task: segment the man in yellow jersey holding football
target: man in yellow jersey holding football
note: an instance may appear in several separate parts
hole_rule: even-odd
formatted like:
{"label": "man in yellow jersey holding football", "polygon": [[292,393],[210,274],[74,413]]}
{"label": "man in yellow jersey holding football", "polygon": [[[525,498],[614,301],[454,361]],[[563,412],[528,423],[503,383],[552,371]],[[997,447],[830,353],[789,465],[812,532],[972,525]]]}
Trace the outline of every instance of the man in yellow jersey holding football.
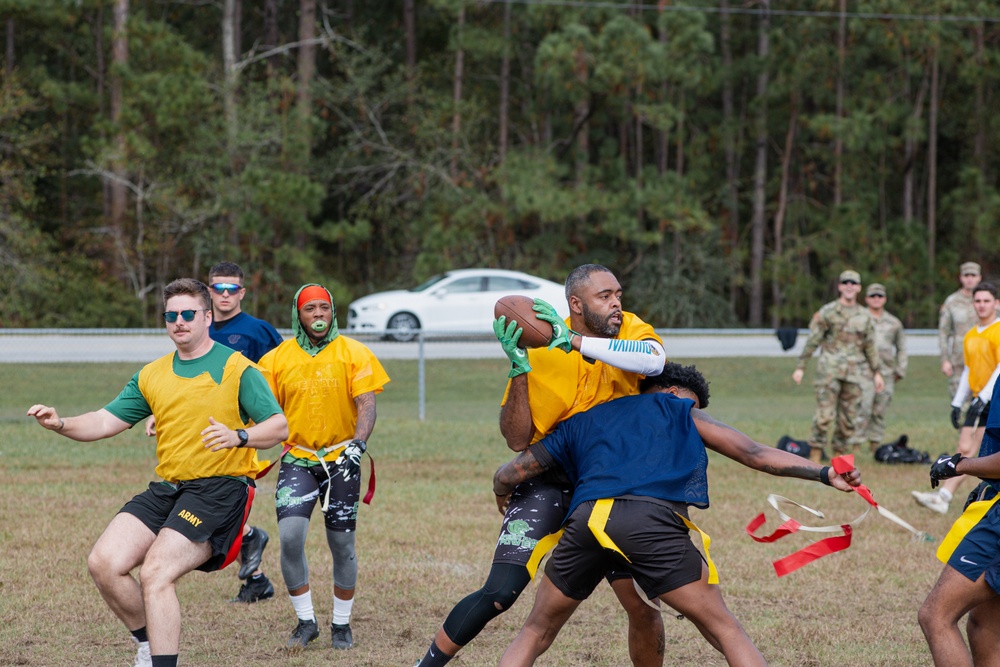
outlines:
{"label": "man in yellow jersey holding football", "polygon": [[279,532],[281,570],[298,622],[287,644],[291,648],[304,648],[319,635],[309,582],[305,545],[311,514],[318,500],[325,518],[326,539],[333,557],[334,594],[330,640],[334,649],[352,649],[354,637],[349,623],[353,605],[357,573],[355,539],[361,480],[360,460],[376,421],[376,396],[390,379],[373,353],[362,343],[339,335],[332,296],[327,289],[314,283],[300,287],[292,303],[292,328],[294,336],[266,354],[260,361],[273,391],[289,420],[289,434],[281,460],[275,498]]}
{"label": "man in yellow jersey holding football", "polygon": [[[163,291],[164,317],[168,334],[177,351],[150,363],[137,372],[116,399],[102,409],[73,417],[61,418],[54,408],[39,404],[27,410],[43,427],[75,440],[87,442],[115,436],[152,415],[157,419],[156,474],[163,480],[150,483],[148,489],[128,502],[109,524],[88,556],[88,569],[106,603],[130,631],[138,647],[135,666],[171,667],[177,665],[181,623],[180,607],[175,588],[177,580],[192,570],[213,571],[232,563],[240,549],[242,530],[251,506],[258,465],[255,449],[268,449],[288,437],[288,424],[259,369],[240,353],[213,341],[208,333],[213,319],[208,287],[196,280],[186,278],[173,281]],[[130,571],[141,565],[141,587]]]}
{"label": "man in yellow jersey holding football", "polygon": [[[552,431],[560,422],[593,406],[623,396],[637,394],[641,377],[658,374],[666,361],[662,343],[652,327],[633,314],[622,310],[622,288],[613,273],[603,266],[588,263],[571,271],[565,287],[570,313],[569,323],[563,321],[549,304],[536,299],[537,318],[554,325],[550,347],[525,350],[516,346],[521,333],[519,324],[498,317],[493,328],[512,364],[500,416],[500,429],[510,449],[520,452]],[[565,517],[573,487],[560,472],[541,476],[516,486],[508,504],[490,572],[484,586],[458,603],[445,620],[425,656],[416,664],[422,667],[437,667],[445,664],[491,620],[511,607],[530,580],[526,564],[538,540],[557,531]],[[629,616],[629,650],[633,665],[663,665],[664,642],[661,614],[640,598],[627,572],[608,572],[608,579]]]}

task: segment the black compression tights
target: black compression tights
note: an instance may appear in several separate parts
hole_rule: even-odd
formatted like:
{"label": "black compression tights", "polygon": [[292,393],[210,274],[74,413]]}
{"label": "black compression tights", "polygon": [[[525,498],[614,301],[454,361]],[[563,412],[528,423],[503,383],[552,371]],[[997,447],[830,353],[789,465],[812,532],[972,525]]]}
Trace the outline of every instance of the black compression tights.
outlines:
{"label": "black compression tights", "polygon": [[528,571],[524,565],[501,563],[494,563],[483,587],[477,591],[467,596],[456,605],[443,623],[443,628],[449,639],[459,646],[466,646],[494,618],[510,608],[530,581]]}

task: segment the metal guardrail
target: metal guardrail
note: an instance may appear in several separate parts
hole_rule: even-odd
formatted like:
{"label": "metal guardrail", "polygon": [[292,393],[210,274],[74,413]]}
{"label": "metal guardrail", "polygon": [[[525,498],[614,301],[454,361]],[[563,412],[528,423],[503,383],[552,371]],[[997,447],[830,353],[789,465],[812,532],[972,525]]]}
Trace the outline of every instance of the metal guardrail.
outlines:
{"label": "metal guardrail", "polygon": [[[173,344],[162,329],[0,329],[0,363],[97,363],[124,362],[147,363],[174,350]],[[381,359],[415,359],[418,363],[419,419],[424,421],[426,413],[425,363],[429,359],[505,358],[492,333],[419,331],[413,340],[403,342],[386,340],[387,334],[411,332],[388,330],[380,332],[342,332],[352,338],[364,343]],[[670,359],[677,360],[710,357],[747,357],[778,356],[793,359],[799,357],[808,333],[808,329],[800,329],[793,347],[784,351],[773,329],[657,329]],[[907,330],[908,352],[910,356],[938,356],[937,330]],[[287,339],[293,335],[290,329],[278,330]]]}

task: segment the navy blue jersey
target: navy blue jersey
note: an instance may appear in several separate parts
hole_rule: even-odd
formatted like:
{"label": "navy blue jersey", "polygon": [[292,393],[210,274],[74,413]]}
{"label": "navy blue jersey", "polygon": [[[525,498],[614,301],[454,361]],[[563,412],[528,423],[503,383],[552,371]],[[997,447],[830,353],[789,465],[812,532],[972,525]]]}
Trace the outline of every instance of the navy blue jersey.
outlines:
{"label": "navy blue jersey", "polygon": [[563,469],[575,488],[567,516],[582,502],[629,495],[649,497],[707,508],[709,504],[707,478],[708,457],[690,412],[694,402],[665,393],[653,393],[620,398],[591,408],[561,423],[554,432],[532,446],[532,451],[541,465],[548,467],[554,462]]}
{"label": "navy blue jersey", "polygon": [[232,318],[221,322],[213,322],[210,328],[210,336],[213,340],[241,353],[255,363],[266,353],[281,343],[283,339],[274,327],[266,321],[251,316],[243,312]]}

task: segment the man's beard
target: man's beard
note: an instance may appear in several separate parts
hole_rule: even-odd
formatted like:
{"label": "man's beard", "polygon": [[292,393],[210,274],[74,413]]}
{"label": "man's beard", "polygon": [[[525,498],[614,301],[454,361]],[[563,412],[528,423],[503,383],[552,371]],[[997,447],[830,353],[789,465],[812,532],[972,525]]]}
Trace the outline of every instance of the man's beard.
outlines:
{"label": "man's beard", "polygon": [[584,323],[587,329],[601,337],[606,338],[613,338],[617,336],[620,330],[620,325],[611,325],[608,321],[613,314],[606,318],[602,319],[600,315],[589,309],[584,303],[583,308],[583,313]]}

